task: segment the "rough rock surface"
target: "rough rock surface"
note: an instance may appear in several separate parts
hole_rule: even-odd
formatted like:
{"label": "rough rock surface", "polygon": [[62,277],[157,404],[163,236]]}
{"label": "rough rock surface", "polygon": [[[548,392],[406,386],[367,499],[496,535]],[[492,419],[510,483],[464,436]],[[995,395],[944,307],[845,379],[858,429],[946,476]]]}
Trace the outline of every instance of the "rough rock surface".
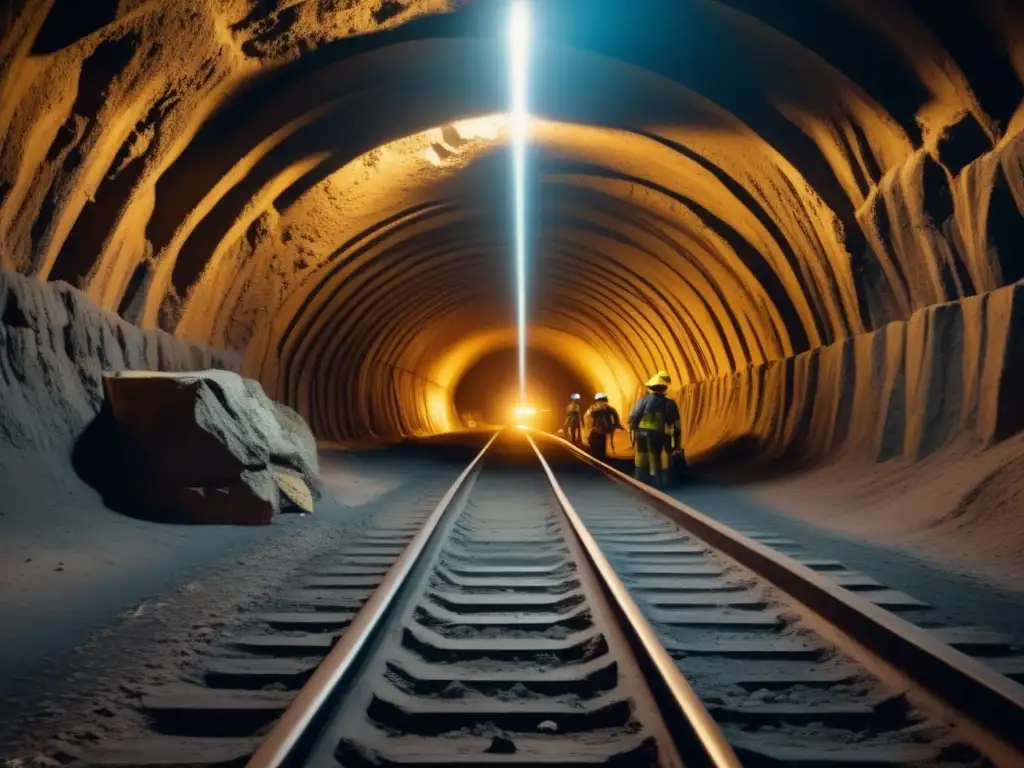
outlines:
{"label": "rough rock surface", "polygon": [[128,371],[106,376],[103,383],[121,442],[130,494],[147,515],[179,522],[267,524],[281,508],[282,496],[290,502],[295,495],[294,482],[300,477],[311,490],[319,486],[316,443],[307,425],[292,411],[268,399],[259,383],[230,372],[212,370],[180,374]]}
{"label": "rough rock surface", "polygon": [[[461,369],[500,347],[467,347],[469,332],[509,328],[509,287],[493,264],[507,256],[507,186],[503,3],[456,0],[159,0],[82,3],[24,0],[5,13],[0,68],[0,264],[47,280],[64,279],[133,322],[241,353],[270,396],[297,408],[321,439],[370,442],[458,426],[447,402]],[[815,2],[553,0],[536,4],[540,18],[534,62],[547,75],[531,89],[531,165],[543,203],[531,214],[538,239],[531,302],[531,341],[550,331],[573,338],[565,355],[616,402],[628,398],[638,377],[665,366],[687,382],[710,381],[878,330],[927,306],[987,293],[1024,277],[1018,250],[1024,228],[1024,52],[1024,8],[1014,1],[830,0]],[[578,276],[594,269],[615,275],[593,290],[581,290]]]}
{"label": "rough rock surface", "polygon": [[69,457],[73,443],[101,409],[103,398],[103,372],[127,369],[182,371],[201,369],[237,369],[240,363],[236,355],[181,341],[162,331],[144,331],[99,307],[83,293],[65,283],[46,283],[0,269],[0,447],[34,451],[52,451]]}
{"label": "rough rock surface", "polygon": [[1024,408],[1018,388],[1024,372],[1024,282],[978,296],[926,308],[913,314],[907,322],[894,322],[878,330],[794,356],[687,386],[675,392],[683,415],[688,454],[693,458],[709,460],[736,459],[770,462],[782,459],[804,465],[828,459],[865,460],[871,463],[897,459],[917,462],[965,438],[981,447],[992,445],[1024,430]]}

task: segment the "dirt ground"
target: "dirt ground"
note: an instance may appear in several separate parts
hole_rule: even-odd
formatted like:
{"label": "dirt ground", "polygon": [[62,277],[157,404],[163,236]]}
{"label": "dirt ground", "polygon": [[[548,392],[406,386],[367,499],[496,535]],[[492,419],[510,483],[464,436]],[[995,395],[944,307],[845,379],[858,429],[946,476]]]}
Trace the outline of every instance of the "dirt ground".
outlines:
{"label": "dirt ground", "polygon": [[[874,465],[840,460],[820,468],[782,473],[770,480],[768,471],[760,470],[756,480],[744,481],[742,472],[731,472],[728,477],[705,476],[698,464],[693,472],[737,493],[754,504],[850,539],[880,545],[925,559],[937,567],[981,579],[999,587],[1024,591],[1024,434],[987,449],[965,441],[915,464],[897,460]],[[628,470],[628,438],[619,437],[615,454],[619,467]]]}
{"label": "dirt ground", "polygon": [[[3,503],[0,507],[0,625],[6,629],[0,633],[0,734],[7,730],[14,713],[23,708],[26,694],[35,700],[42,690],[59,691],[82,676],[99,676],[120,655],[141,665],[161,666],[160,654],[175,653],[178,634],[182,643],[215,619],[234,615],[234,607],[275,590],[312,551],[336,541],[349,524],[371,513],[376,504],[425,484],[447,487],[461,468],[448,463],[379,454],[368,456],[321,454],[325,493],[312,516],[282,515],[273,525],[261,527],[173,526],[131,519],[104,508],[96,493],[76,479],[65,466],[43,454],[11,453],[0,455]],[[122,650],[111,652],[110,632],[121,638]],[[100,650],[86,663],[90,646]],[[156,616],[169,617],[154,629]],[[153,648],[153,631],[162,637]]]}
{"label": "dirt ground", "polygon": [[[0,733],[50,733],[70,713],[93,709],[116,710],[121,682],[157,682],[174,671],[174,660],[193,653],[197,639],[222,632],[223,622],[281,586],[295,567],[376,509],[428,486],[447,487],[463,463],[385,451],[374,453],[321,453],[325,493],[313,517],[283,516],[276,525],[258,528],[169,526],[129,519],[104,508],[95,493],[68,474],[67,467],[40,455],[0,453],[0,625],[16,630],[0,633]],[[1024,592],[1024,534],[1019,503],[1024,486],[1024,436],[986,451],[965,444],[912,467],[893,462],[869,468],[844,464],[739,486],[701,482],[679,490],[680,499],[719,519],[755,521],[923,599],[945,606],[949,622],[988,625],[1024,639],[1024,620],[1016,622]],[[34,706],[24,720],[26,694]]]}
{"label": "dirt ground", "polygon": [[913,466],[896,461],[869,467],[839,463],[826,468],[745,486],[743,492],[783,513],[846,536],[916,553],[941,567],[973,575],[1004,587],[1024,589],[1024,440],[1018,437],[985,451],[971,445],[960,445]]}

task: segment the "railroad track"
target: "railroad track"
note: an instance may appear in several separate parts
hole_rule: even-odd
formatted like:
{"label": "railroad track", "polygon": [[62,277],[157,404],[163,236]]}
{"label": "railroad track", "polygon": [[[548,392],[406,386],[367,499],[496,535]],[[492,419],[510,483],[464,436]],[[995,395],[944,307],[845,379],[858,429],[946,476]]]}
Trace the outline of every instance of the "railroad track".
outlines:
{"label": "railroad track", "polygon": [[811,569],[835,567],[812,559],[798,563],[622,478],[612,484],[553,441],[540,452],[518,434],[502,434],[490,443],[431,512],[379,520],[345,551],[313,567],[309,578],[258,619],[260,633],[224,640],[222,651],[207,660],[201,683],[150,693],[139,700],[154,731],[143,738],[105,745],[82,756],[77,765],[171,765],[470,766],[522,763],[534,766],[854,765],[1023,766],[1024,689],[931,636],[922,639],[892,615]]}

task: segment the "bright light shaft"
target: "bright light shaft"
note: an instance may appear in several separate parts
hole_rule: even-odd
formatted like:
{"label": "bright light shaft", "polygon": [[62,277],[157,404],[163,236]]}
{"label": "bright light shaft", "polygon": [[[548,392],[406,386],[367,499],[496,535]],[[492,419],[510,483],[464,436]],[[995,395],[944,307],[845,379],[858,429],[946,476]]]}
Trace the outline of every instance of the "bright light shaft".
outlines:
{"label": "bright light shaft", "polygon": [[514,242],[517,294],[518,358],[520,400],[526,402],[526,345],[527,341],[526,308],[526,178],[525,159],[529,113],[527,101],[530,30],[530,9],[526,0],[513,0],[511,8],[509,51],[510,61],[512,106],[510,123],[513,165],[514,197]]}

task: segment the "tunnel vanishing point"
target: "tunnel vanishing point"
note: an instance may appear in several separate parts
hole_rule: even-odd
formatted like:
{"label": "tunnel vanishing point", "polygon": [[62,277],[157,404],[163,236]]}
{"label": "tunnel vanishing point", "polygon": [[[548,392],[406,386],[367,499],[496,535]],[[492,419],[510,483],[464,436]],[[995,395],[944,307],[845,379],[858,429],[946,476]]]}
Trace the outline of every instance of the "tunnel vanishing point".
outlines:
{"label": "tunnel vanishing point", "polygon": [[[643,0],[535,0],[530,110],[530,345],[552,380],[573,380],[627,408],[644,378],[661,367],[673,372],[691,456],[743,445],[759,456],[918,458],[958,439],[994,442],[1024,429],[1017,380],[1024,366],[1020,283],[1024,270],[1024,6],[1010,0]],[[360,444],[459,428],[458,386],[467,376],[496,391],[516,377],[502,352],[515,345],[503,3],[444,0],[23,0],[6,5],[0,62],[0,252],[6,288],[1,299],[5,396],[25,403],[7,437],[26,444],[43,441],[55,410],[84,419],[100,368],[122,362],[158,368],[232,367],[261,382],[269,395],[299,410],[321,440]],[[536,393],[558,409],[566,392]]]}

